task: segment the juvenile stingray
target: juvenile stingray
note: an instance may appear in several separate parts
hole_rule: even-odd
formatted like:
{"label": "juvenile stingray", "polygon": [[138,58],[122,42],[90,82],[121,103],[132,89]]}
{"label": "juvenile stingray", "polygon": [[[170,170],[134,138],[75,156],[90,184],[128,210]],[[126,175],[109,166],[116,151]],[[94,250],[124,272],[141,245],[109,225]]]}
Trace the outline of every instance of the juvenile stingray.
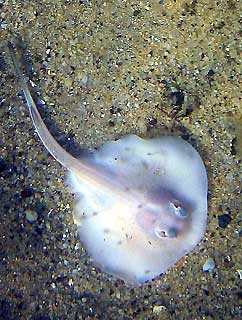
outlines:
{"label": "juvenile stingray", "polygon": [[42,142],[55,159],[68,170],[68,181],[76,195],[75,216],[81,241],[96,264],[104,271],[126,281],[134,283],[141,283],[150,280],[163,273],[196,246],[204,234],[207,216],[207,176],[203,162],[196,150],[188,143],[181,139],[169,136],[165,136],[152,139],[142,139],[135,135],[129,135],[119,140],[107,143],[97,150],[87,155],[81,160],[75,158],[64,150],[56,141],[46,127],[38,111],[18,64],[12,45],[9,44],[10,53],[26,100],[33,123]]}

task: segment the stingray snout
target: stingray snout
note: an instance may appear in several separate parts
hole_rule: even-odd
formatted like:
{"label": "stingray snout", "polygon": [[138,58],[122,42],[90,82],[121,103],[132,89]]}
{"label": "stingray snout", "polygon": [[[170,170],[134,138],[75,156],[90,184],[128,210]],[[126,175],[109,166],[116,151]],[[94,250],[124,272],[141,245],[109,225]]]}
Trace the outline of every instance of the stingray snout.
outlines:
{"label": "stingray snout", "polygon": [[167,196],[160,199],[160,203],[151,203],[144,205],[139,205],[138,208],[137,217],[136,215],[138,225],[142,228],[143,232],[147,232],[150,236],[154,236],[158,238],[176,238],[187,230],[189,226],[189,211],[187,207],[181,201]]}

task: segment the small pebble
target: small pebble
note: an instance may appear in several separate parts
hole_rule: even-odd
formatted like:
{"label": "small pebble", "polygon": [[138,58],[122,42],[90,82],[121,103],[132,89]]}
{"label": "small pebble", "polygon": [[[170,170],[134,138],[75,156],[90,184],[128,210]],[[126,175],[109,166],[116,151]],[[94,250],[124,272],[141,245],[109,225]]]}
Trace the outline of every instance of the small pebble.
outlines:
{"label": "small pebble", "polygon": [[212,272],[215,268],[215,262],[212,258],[208,258],[204,264],[203,267],[203,272]]}
{"label": "small pebble", "polygon": [[55,283],[51,283],[51,288],[54,289],[56,288],[56,284]]}
{"label": "small pebble", "polygon": [[229,214],[222,214],[224,215],[219,215],[218,218],[218,223],[219,227],[224,228],[226,228],[232,219],[231,218]]}
{"label": "small pebble", "polygon": [[166,307],[163,305],[159,305],[161,306],[154,306],[153,309],[153,313],[158,314],[160,314],[166,312]]}
{"label": "small pebble", "polygon": [[154,306],[153,308],[153,312],[156,313],[160,313],[161,311],[166,309],[166,307],[164,306]]}
{"label": "small pebble", "polygon": [[73,282],[74,284],[73,279],[69,279],[68,283],[70,287],[73,286]]}
{"label": "small pebble", "polygon": [[21,191],[21,196],[22,198],[26,198],[30,197],[34,194],[34,190],[30,187],[27,187]]}
{"label": "small pebble", "polygon": [[6,30],[8,26],[7,23],[1,23],[0,25],[0,29],[4,30],[5,28]]}
{"label": "small pebble", "polygon": [[8,163],[2,158],[0,158],[0,173],[8,169]]}
{"label": "small pebble", "polygon": [[27,221],[31,223],[35,222],[38,218],[38,216],[37,212],[30,209],[27,209],[26,212],[26,217]]}
{"label": "small pebble", "polygon": [[116,298],[119,299],[121,298],[121,294],[119,290],[116,294]]}

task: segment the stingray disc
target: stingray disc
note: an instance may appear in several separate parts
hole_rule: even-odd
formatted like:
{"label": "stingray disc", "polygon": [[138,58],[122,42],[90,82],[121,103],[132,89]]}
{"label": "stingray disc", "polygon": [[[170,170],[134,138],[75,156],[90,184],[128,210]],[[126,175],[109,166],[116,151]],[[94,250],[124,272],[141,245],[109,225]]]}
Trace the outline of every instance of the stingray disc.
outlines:
{"label": "stingray disc", "polygon": [[73,173],[69,173],[69,181],[77,196],[75,215],[81,240],[96,264],[103,270],[117,277],[133,283],[141,283],[150,280],[163,273],[196,246],[204,234],[207,217],[207,177],[205,167],[197,151],[188,143],[181,139],[167,136],[153,139],[142,139],[135,135],[129,135],[117,141],[107,143],[84,160],[87,164],[95,168],[97,173],[103,177],[105,184],[95,183],[95,175],[92,181],[85,181]]}

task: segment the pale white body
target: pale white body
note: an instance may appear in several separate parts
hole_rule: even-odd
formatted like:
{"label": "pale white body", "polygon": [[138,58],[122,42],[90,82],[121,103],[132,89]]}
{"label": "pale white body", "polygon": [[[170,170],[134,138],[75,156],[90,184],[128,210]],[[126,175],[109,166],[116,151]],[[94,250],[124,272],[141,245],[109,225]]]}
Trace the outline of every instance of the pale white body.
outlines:
{"label": "pale white body", "polygon": [[[105,271],[128,281],[141,283],[154,278],[165,271],[187,253],[193,249],[203,236],[206,224],[207,208],[207,183],[206,172],[201,158],[192,146],[181,139],[173,137],[163,137],[146,140],[133,135],[129,135],[115,142],[107,143],[86,160],[92,167],[101,172],[110,180],[110,187],[106,189],[95,183],[88,183],[70,171],[69,180],[78,200],[76,204],[76,220],[81,240],[96,263]],[[175,201],[187,209],[187,217],[181,217],[177,216],[171,204]],[[159,230],[167,231],[173,229],[177,234],[173,237],[159,235]]]}

